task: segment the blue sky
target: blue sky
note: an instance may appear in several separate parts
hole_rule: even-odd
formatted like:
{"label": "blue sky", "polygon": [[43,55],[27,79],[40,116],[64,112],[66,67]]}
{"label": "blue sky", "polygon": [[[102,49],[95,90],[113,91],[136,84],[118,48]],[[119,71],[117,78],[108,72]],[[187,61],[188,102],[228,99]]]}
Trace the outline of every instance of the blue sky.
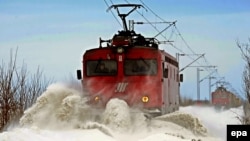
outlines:
{"label": "blue sky", "polygon": [[[49,78],[53,77],[57,81],[63,81],[71,75],[75,76],[75,70],[81,68],[81,56],[85,50],[93,47],[97,47],[99,38],[108,39],[112,37],[121,27],[110,12],[106,12],[107,7],[104,1],[90,0],[11,0],[0,0],[0,59],[8,62],[10,49],[14,49],[18,47],[18,53],[19,65],[25,62],[30,72],[35,71],[38,66],[43,69],[45,75]],[[236,39],[244,43],[248,41],[250,30],[250,2],[247,0],[211,0],[207,1],[201,0],[143,0],[143,2],[162,18],[168,21],[178,20],[176,26],[185,40],[195,53],[199,54],[204,53],[209,64],[218,66],[218,74],[214,75],[223,77],[233,85],[231,86],[240,93],[241,87],[241,77],[244,63],[241,58],[239,50],[236,46]],[[196,68],[188,68],[183,72],[185,81],[182,85],[181,91],[183,95],[190,97],[196,98]],[[191,53],[176,32],[171,38],[174,42],[175,46],[182,50],[187,54]],[[145,33],[145,36],[153,36],[158,33],[151,27],[146,25],[142,27],[136,25],[136,30],[141,33]],[[141,9],[137,10],[151,21],[159,21],[161,20],[149,11]],[[208,98],[208,80],[204,80],[201,84],[201,88],[202,98]],[[178,51],[169,45],[161,45],[161,48],[175,55]],[[191,58],[184,56],[180,58],[180,68],[191,62]],[[145,20],[135,11],[129,18],[138,21]],[[210,72],[201,71],[201,78],[206,76]],[[119,0],[113,0],[112,3],[125,3],[125,1]],[[131,0],[128,2],[140,3],[140,0]],[[171,34],[172,30],[163,33],[166,35]],[[199,64],[208,64],[201,59]],[[158,25],[159,29],[163,29],[165,25]],[[105,0],[110,4],[111,0]]]}

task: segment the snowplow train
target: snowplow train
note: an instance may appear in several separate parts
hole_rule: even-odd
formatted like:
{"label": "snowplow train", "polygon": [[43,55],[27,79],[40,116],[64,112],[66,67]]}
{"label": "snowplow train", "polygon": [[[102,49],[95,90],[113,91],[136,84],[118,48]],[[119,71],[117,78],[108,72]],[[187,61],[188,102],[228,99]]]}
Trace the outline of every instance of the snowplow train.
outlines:
{"label": "snowplow train", "polygon": [[[179,74],[179,66],[176,58],[172,56],[168,53],[158,48],[158,41],[154,38],[147,38],[137,33],[133,30],[128,30],[126,22],[126,17],[136,9],[142,7],[141,5],[133,4],[121,4],[117,5],[112,5],[108,10],[113,8],[117,10],[118,14],[122,21],[123,25],[123,29],[113,36],[113,38],[109,40],[102,40],[101,37],[99,47],[91,49],[85,51],[82,62],[83,68],[82,70],[77,70],[77,78],[82,81],[83,91],[89,95],[89,104],[97,108],[104,108],[109,100],[113,98],[118,98],[126,101],[129,106],[141,109],[144,113],[157,114],[161,115],[175,111],[179,109],[179,102],[180,92],[179,88],[183,78],[182,74]],[[119,9],[124,7],[133,9],[124,15],[120,13]]]}

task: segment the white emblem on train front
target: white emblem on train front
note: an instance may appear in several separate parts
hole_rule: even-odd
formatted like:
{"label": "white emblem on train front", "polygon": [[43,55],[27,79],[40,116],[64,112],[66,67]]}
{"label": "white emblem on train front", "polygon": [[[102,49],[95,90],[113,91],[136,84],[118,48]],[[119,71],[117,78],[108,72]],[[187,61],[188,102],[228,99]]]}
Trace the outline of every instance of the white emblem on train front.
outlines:
{"label": "white emblem on train front", "polygon": [[120,63],[121,61],[122,63],[123,59],[122,54],[121,56],[120,54],[118,59]]}
{"label": "white emblem on train front", "polygon": [[126,88],[128,84],[127,82],[120,82],[119,84],[118,82],[115,92],[125,92]]}

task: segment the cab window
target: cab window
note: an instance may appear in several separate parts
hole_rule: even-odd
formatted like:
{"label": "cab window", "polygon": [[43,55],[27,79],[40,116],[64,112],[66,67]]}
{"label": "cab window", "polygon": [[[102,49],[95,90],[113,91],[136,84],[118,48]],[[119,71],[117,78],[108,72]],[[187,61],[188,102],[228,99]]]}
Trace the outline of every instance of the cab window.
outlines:
{"label": "cab window", "polygon": [[146,59],[141,58],[137,59],[126,59],[124,63],[124,71],[125,75],[156,75],[157,73],[157,63],[156,59]]}
{"label": "cab window", "polygon": [[87,61],[86,64],[86,72],[87,76],[109,76],[116,75],[117,73],[117,62],[114,60],[90,60],[92,61]]}

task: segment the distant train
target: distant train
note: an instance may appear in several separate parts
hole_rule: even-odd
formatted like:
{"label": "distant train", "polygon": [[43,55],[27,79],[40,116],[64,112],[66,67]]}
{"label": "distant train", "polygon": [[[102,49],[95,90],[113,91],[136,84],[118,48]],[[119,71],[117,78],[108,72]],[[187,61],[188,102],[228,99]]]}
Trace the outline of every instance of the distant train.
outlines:
{"label": "distant train", "polygon": [[219,107],[231,108],[232,107],[237,107],[241,105],[242,105],[242,103],[241,99],[231,92],[226,90],[226,88],[222,86],[218,87],[213,93],[212,91],[211,97],[212,97],[211,101],[214,106]]}
{"label": "distant train", "polygon": [[[117,34],[115,34],[111,40],[104,40],[100,39],[100,43],[99,48],[94,48],[86,51],[83,56],[83,70],[77,70],[78,79],[81,79],[84,90],[89,96],[89,103],[95,107],[104,107],[109,100],[113,98],[117,98],[125,100],[130,107],[138,107],[147,113],[160,114],[160,115],[174,111],[179,109],[180,86],[180,82],[182,82],[183,76],[179,74],[179,66],[176,58],[164,51],[159,49],[155,38],[146,38],[143,36],[127,29],[125,17],[137,8],[141,8],[141,5],[133,4],[123,4],[119,5],[113,5],[108,9],[115,8],[122,20],[124,29]],[[132,7],[133,9],[126,14],[120,14],[118,9],[122,7]],[[105,46],[101,45],[106,42]]]}

